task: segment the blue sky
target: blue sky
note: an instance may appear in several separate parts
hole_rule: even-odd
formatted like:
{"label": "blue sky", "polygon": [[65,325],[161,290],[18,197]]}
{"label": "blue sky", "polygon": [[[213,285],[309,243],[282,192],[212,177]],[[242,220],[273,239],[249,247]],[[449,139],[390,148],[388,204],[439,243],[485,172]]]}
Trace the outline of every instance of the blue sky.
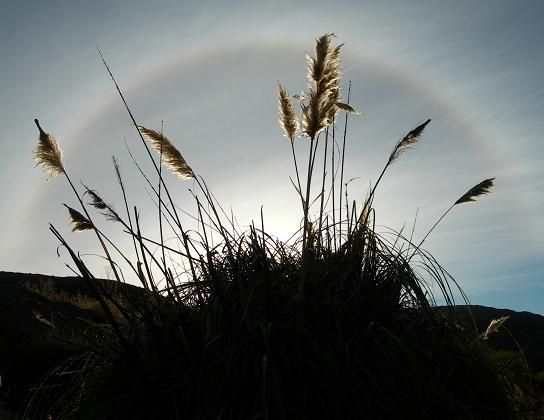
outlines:
{"label": "blue sky", "polygon": [[[82,254],[98,251],[91,235],[71,234],[63,203],[76,204],[62,178],[45,181],[44,173],[33,167],[33,152],[38,136],[32,119],[38,117],[47,131],[57,136],[64,152],[65,164],[74,181],[82,180],[116,204],[118,195],[111,165],[111,154],[119,157],[132,200],[140,205],[147,230],[157,227],[153,206],[144,207],[148,195],[126,152],[125,143],[138,155],[138,139],[96,51],[98,45],[112,68],[140,124],[159,129],[163,120],[166,135],[178,146],[195,171],[203,175],[226,209],[232,206],[241,226],[257,219],[262,204],[269,231],[285,238],[297,227],[301,216],[288,177],[293,174],[289,145],[276,123],[276,87],[279,80],[294,94],[306,86],[305,52],[312,52],[316,36],[334,31],[343,46],[344,82],[353,81],[352,101],[364,114],[350,121],[346,178],[358,178],[350,184],[350,197],[361,202],[371,181],[375,181],[394,143],[423,120],[432,119],[420,144],[395,163],[381,185],[375,203],[378,223],[397,229],[412,222],[419,208],[415,237],[421,239],[435,220],[465,191],[485,178],[497,177],[493,192],[475,203],[458,205],[426,242],[426,247],[463,287],[473,303],[544,313],[544,141],[544,79],[544,5],[538,1],[478,1],[231,2],[127,1],[84,1],[4,2],[0,22],[0,189],[3,199],[0,205],[0,270],[68,275],[66,252],[56,255],[57,242],[47,229],[51,221]],[[169,182],[179,203],[193,209],[187,189],[193,186],[170,177]],[[105,275],[104,262],[90,255],[86,258],[99,275]],[[296,151],[302,156],[308,144],[299,140]],[[122,238],[109,224],[113,238]]]}

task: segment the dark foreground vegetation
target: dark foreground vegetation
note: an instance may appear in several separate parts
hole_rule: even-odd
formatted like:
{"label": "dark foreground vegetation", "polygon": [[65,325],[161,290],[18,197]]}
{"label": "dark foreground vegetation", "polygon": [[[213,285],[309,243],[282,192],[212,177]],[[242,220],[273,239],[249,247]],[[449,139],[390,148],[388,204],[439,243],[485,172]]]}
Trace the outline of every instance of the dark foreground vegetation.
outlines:
{"label": "dark foreground vegetation", "polygon": [[[80,277],[55,277],[31,274],[0,272],[0,374],[3,382],[0,388],[0,406],[7,412],[22,414],[32,391],[46,373],[64,360],[81,352],[76,344],[86,342],[85,336],[94,332],[90,326],[105,322],[105,316],[92,292]],[[491,321],[504,316],[510,316],[502,329],[480,344],[482,353],[486,359],[497,367],[512,369],[531,380],[536,392],[544,386],[544,316],[528,313],[473,305],[468,307],[442,308],[437,310],[452,309],[458,320],[470,334],[476,336],[478,331],[483,333]],[[128,292],[134,300],[142,299],[146,289],[128,286]],[[118,296],[115,283],[107,280],[97,280],[104,284],[106,289]]]}
{"label": "dark foreground vegetation", "polygon": [[[38,381],[21,409],[30,418],[120,419],[125,418],[234,419],[468,418],[484,419],[539,418],[542,400],[526,365],[509,354],[498,356],[487,343],[504,318],[484,333],[463,321],[454,309],[453,298],[457,285],[422,246],[427,236],[416,242],[397,231],[380,235],[375,230],[373,201],[379,184],[387,169],[420,139],[430,120],[423,122],[395,143],[385,165],[360,208],[345,197],[344,162],[348,114],[358,112],[340,92],[340,46],[332,47],[333,34],[318,38],[314,55],[308,58],[308,86],[297,99],[279,86],[279,121],[290,143],[295,172],[292,182],[302,209],[301,228],[290,241],[283,242],[266,233],[264,217],[241,232],[214,197],[203,179],[189,166],[176,147],[160,132],[139,126],[115,83],[155,171],[155,178],[143,175],[158,208],[158,233],[155,237],[141,231],[138,211],[129,204],[119,166],[113,161],[125,211],[116,211],[97,192],[84,186],[81,192],[72,182],[55,139],[36,122],[41,136],[36,151],[37,162],[52,175],[63,175],[77,198],[79,209],[67,206],[74,230],[94,232],[118,287],[113,290],[94,278],[83,260],[52,225],[51,230],[69,254],[78,273],[100,308],[94,310],[95,321],[76,316],[68,354]],[[162,167],[192,181],[195,207],[194,219],[187,220],[173,201]],[[132,251],[121,251],[96,222],[100,214],[123,227],[132,240]],[[480,182],[455,201],[438,221],[455,207],[489,193],[493,178]],[[141,294],[121,286],[128,276],[142,284]],[[433,283],[448,306],[438,310],[431,292]],[[179,240],[175,247],[163,239],[174,236]],[[306,148],[303,160],[295,151]],[[149,147],[157,151],[157,163]]]}

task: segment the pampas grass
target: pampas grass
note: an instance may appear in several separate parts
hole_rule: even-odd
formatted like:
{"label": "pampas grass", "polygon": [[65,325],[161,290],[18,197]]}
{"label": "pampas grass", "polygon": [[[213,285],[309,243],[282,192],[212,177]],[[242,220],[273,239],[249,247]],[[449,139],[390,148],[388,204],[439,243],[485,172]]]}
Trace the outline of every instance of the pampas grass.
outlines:
{"label": "pampas grass", "polygon": [[340,101],[340,95],[339,80],[341,76],[340,63],[339,56],[342,45],[332,48],[330,44],[334,34],[326,34],[316,40],[315,57],[307,55],[309,87],[302,93],[301,107],[302,105],[301,128],[303,136],[313,139],[322,131],[333,122],[337,110],[336,103]]}
{"label": "pampas grass", "polygon": [[164,136],[155,130],[146,128],[142,126],[137,127],[142,134],[150,143],[153,148],[154,149],[161,154],[161,157],[165,163],[178,177],[187,179],[195,177],[194,173],[181,154],[173,144]]}
{"label": "pampas grass", "polygon": [[503,316],[497,319],[493,319],[489,324],[486,330],[482,335],[484,339],[486,339],[492,334],[498,331],[501,326],[511,317],[508,316]]}
{"label": "pampas grass", "polygon": [[398,159],[401,154],[410,149],[418,142],[426,126],[430,123],[431,119],[427,119],[424,123],[421,124],[411,131],[396,144],[389,158],[387,165],[391,164]]}
{"label": "pampas grass", "polygon": [[64,169],[62,161],[62,152],[58,143],[54,137],[43,130],[39,123],[38,119],[35,119],[34,121],[39,131],[39,139],[38,144],[35,150],[35,156],[36,166],[42,166],[45,171],[52,177],[63,173]]}
{"label": "pampas grass", "polygon": [[472,202],[476,200],[476,198],[489,193],[492,186],[493,186],[493,182],[495,178],[491,178],[485,180],[473,187],[457,200],[454,204],[455,205],[463,203]]}
{"label": "pampas grass", "polygon": [[79,232],[88,230],[92,230],[94,227],[92,223],[84,216],[79,212],[73,208],[65,204],[63,205],[68,209],[71,221],[72,227],[72,232]]}
{"label": "pampas grass", "polygon": [[90,205],[99,210],[102,210],[101,214],[111,221],[118,222],[122,222],[121,218],[111,205],[107,204],[98,194],[95,190],[92,190],[86,187],[85,194],[88,194],[91,198]]}
{"label": "pampas grass", "polygon": [[288,138],[292,144],[295,140],[296,134],[298,127],[298,123],[294,109],[291,100],[291,98],[286,89],[282,85],[278,85],[278,100],[279,104],[278,109],[278,116],[280,125],[284,132],[284,136]]}
{"label": "pampas grass", "polygon": [[437,226],[448,214],[455,206],[462,203],[466,203],[476,201],[476,198],[489,193],[491,188],[494,184],[494,178],[490,178],[481,182],[470,189],[451,205],[442,215],[429,230],[420,242],[416,248],[416,250],[420,248],[427,238]]}
{"label": "pampas grass", "polygon": [[[128,418],[216,419],[419,418],[511,418],[535,401],[525,378],[504,374],[486,361],[485,343],[477,332],[459,324],[453,309],[455,281],[429,254],[398,233],[379,235],[374,228],[373,196],[388,167],[417,142],[430,120],[425,121],[396,143],[382,171],[359,212],[355,204],[339,209],[334,206],[335,191],[342,193],[343,171],[337,179],[334,155],[338,136],[342,136],[344,152],[347,129],[347,113],[343,133],[336,126],[339,110],[354,114],[355,108],[341,99],[340,46],[332,46],[333,33],[317,38],[314,57],[308,57],[308,86],[301,96],[298,115],[284,86],[278,86],[278,119],[284,135],[290,140],[297,180],[293,182],[304,216],[300,231],[290,241],[282,242],[266,232],[264,215],[245,232],[240,232],[232,217],[227,216],[202,177],[196,176],[176,147],[162,133],[142,127],[136,121],[106,61],[102,58],[147,152],[149,143],[169,168],[181,178],[193,178],[196,227],[189,228],[174,203],[160,167],[149,152],[158,179],[156,183],[138,166],[158,208],[158,241],[141,230],[139,210],[129,204],[117,160],[114,165],[126,213],[122,218],[96,191],[84,188],[91,201],[87,205],[64,171],[82,209],[69,209],[73,225],[94,230],[120,286],[128,276],[142,284],[141,296],[113,296],[96,280],[80,256],[54,227],[50,228],[90,286],[109,321],[93,328],[86,350],[51,370],[34,391],[25,412],[31,418],[123,419]],[[120,222],[132,241],[133,251],[124,253],[94,224],[92,210]],[[294,144],[297,135],[311,140],[299,144],[307,149],[306,178],[301,180]],[[470,201],[490,190],[490,182],[471,188],[458,202]],[[447,318],[435,307],[431,284],[436,285],[449,309]],[[312,195],[316,154],[323,154],[323,170]],[[123,273],[112,252],[126,263],[130,272]],[[320,209],[315,217],[309,212],[317,201]],[[330,181],[326,178],[329,162],[333,168]],[[167,230],[175,245],[166,242]]]}
{"label": "pampas grass", "polygon": [[352,106],[346,103],[338,102],[336,102],[336,107],[342,110],[355,115],[359,115],[362,113],[361,112]]}

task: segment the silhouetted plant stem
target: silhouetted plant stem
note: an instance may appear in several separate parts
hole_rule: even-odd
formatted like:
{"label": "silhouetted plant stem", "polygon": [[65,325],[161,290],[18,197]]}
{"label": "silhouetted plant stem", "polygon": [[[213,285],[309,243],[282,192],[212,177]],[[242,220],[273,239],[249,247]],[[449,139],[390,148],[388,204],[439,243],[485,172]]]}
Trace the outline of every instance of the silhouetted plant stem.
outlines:
{"label": "silhouetted plant stem", "polygon": [[331,159],[331,178],[332,200],[332,216],[333,236],[334,250],[336,251],[338,248],[336,230],[337,230],[336,223],[336,215],[335,196],[336,198],[335,191],[336,178],[335,157],[336,140],[335,137],[335,126],[333,123],[332,128],[332,145],[331,150],[332,148]]}
{"label": "silhouetted plant stem", "polygon": [[300,179],[298,167],[295,150],[294,147],[294,142],[290,142],[293,160],[295,168],[298,190],[298,195],[300,196],[302,205],[304,208],[304,202],[302,197],[302,193]]}
{"label": "silhouetted plant stem", "polygon": [[322,245],[322,239],[321,241],[322,236],[323,226],[323,218],[325,198],[325,191],[326,171],[327,155],[329,139],[328,140],[329,126],[325,131],[325,141],[323,161],[322,177],[321,196],[320,202],[319,221],[319,226],[318,224],[319,232],[319,236],[318,245]]}
{"label": "silhouetted plant stem", "polygon": [[[345,118],[343,136],[342,147],[341,166],[340,185],[339,198],[340,220],[340,230],[339,237],[342,238],[342,225],[341,221],[342,219],[341,215],[342,211],[342,188],[344,176],[345,153],[347,133],[348,113],[345,113]],[[349,81],[347,99],[348,106],[350,101],[351,87],[351,81]]]}

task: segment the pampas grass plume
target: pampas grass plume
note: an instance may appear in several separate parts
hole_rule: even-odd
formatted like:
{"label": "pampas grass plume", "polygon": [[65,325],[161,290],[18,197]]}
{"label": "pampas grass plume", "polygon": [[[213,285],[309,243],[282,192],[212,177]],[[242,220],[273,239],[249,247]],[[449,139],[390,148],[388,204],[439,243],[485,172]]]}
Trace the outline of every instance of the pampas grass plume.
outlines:
{"label": "pampas grass plume", "polygon": [[492,334],[496,332],[504,323],[504,322],[510,318],[509,316],[503,316],[499,318],[492,320],[488,326],[484,334],[483,333],[483,338],[486,339]]}
{"label": "pampas grass plume", "polygon": [[39,130],[39,140],[38,145],[34,151],[35,155],[36,166],[42,166],[46,173],[48,173],[51,177],[56,176],[64,172],[64,169],[62,161],[62,152],[57,141],[54,137],[43,130],[40,125],[38,119],[33,120]]}
{"label": "pampas grass plume", "polygon": [[316,40],[315,57],[307,56],[308,64],[308,78],[310,82],[309,87],[303,93],[301,125],[302,134],[311,139],[315,138],[319,133],[333,122],[338,108],[336,104],[340,101],[340,94],[339,81],[341,77],[340,62],[340,52],[342,45],[337,46],[333,49],[330,44],[331,38],[335,36],[334,34],[326,34]]}
{"label": "pampas grass plume", "polygon": [[409,132],[405,137],[398,141],[393,150],[389,158],[388,165],[392,163],[404,152],[413,147],[413,146],[420,138],[426,126],[431,122],[430,118],[417,127]]}
{"label": "pampas grass plume", "polygon": [[100,213],[103,215],[109,220],[116,222],[122,221],[119,216],[112,206],[107,203],[99,196],[97,192],[86,187],[86,193],[90,196],[91,200],[90,204],[94,207],[99,210],[104,210]]}
{"label": "pampas grass plume", "polygon": [[162,155],[162,158],[168,167],[181,178],[189,179],[195,177],[194,173],[181,154],[173,144],[164,136],[155,130],[146,128],[142,126],[138,126],[138,128],[141,133],[150,143],[153,148]]}
{"label": "pampas grass plume", "polygon": [[93,230],[94,226],[86,217],[79,212],[68,205],[64,204],[64,206],[68,209],[71,221],[72,227],[72,232],[77,232],[89,230]]}
{"label": "pampas grass plume", "polygon": [[336,102],[336,107],[346,112],[358,115],[362,114],[361,113],[360,111],[350,105],[346,103],[338,102]]}
{"label": "pampas grass plume", "polygon": [[490,178],[483,181],[472,188],[468,191],[455,202],[454,205],[469,202],[475,201],[476,198],[482,195],[489,194],[490,190],[493,185],[494,178]]}
{"label": "pampas grass plume", "polygon": [[298,127],[298,123],[294,109],[292,104],[291,99],[286,89],[280,84],[278,87],[278,116],[280,125],[284,132],[285,137],[287,137],[293,144],[295,139],[296,133]]}

